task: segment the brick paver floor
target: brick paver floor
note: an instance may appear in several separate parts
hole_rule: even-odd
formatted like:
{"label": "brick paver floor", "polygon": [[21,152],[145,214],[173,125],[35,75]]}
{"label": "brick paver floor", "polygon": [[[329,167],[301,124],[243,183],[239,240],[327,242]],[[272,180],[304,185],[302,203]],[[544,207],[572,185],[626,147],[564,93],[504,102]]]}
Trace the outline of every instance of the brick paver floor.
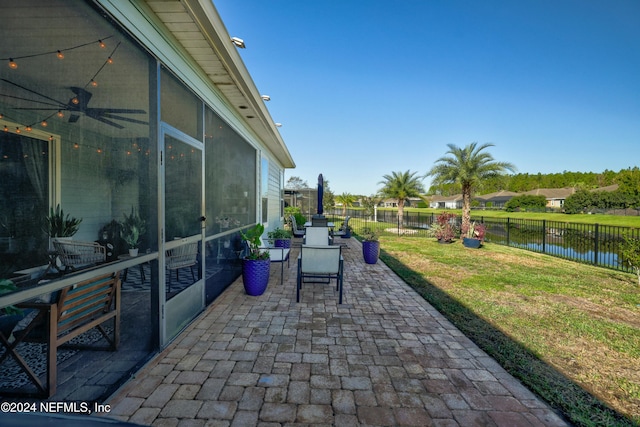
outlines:
{"label": "brick paver floor", "polygon": [[175,340],[107,401],[112,407],[108,417],[145,425],[164,426],[358,426],[567,426],[561,418],[482,351],[381,262],[371,266],[363,262],[360,243],[354,239],[340,239],[344,245],[345,271],[344,303],[339,306],[334,285],[304,284],[301,303],[295,302],[296,262],[297,250],[293,249],[290,269],[285,267],[284,285],[280,286],[280,267],[274,263],[268,289],[262,296],[252,297],[245,294],[240,277]]}

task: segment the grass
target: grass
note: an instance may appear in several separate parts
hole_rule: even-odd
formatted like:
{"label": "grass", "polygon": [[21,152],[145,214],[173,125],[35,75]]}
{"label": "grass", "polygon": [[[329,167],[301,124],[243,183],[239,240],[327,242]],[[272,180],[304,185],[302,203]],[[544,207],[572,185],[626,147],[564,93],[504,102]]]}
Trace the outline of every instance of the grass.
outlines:
{"label": "grass", "polygon": [[623,426],[640,425],[640,291],[633,275],[590,266],[522,250],[489,244],[478,250],[464,248],[460,243],[441,245],[432,239],[390,236],[381,236],[382,260],[462,331],[528,387],[578,426]]}
{"label": "grass", "polygon": [[[640,216],[631,216],[609,215],[597,214],[593,215],[585,214],[564,214],[560,213],[512,212],[507,212],[503,210],[474,210],[471,211],[471,216],[475,218],[479,217],[492,218],[519,218],[535,220],[540,220],[544,219],[549,221],[572,222],[586,224],[594,224],[596,223],[604,225],[634,227],[640,227]],[[437,215],[443,211],[454,212],[460,216],[462,212],[460,209],[442,209],[420,208],[405,208],[405,211],[416,212],[423,214],[429,214],[433,213]],[[398,210],[392,208],[388,210]]]}

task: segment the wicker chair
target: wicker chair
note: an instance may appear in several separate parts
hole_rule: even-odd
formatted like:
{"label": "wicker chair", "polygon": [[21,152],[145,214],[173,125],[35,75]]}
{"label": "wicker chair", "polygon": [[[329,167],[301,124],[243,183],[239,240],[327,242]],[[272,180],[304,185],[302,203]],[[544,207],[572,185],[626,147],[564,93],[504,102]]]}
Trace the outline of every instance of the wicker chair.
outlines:
{"label": "wicker chair", "polygon": [[75,270],[79,268],[89,266],[106,261],[106,248],[96,242],[86,242],[63,239],[53,239],[52,241],[58,258],[63,266],[65,272]]}

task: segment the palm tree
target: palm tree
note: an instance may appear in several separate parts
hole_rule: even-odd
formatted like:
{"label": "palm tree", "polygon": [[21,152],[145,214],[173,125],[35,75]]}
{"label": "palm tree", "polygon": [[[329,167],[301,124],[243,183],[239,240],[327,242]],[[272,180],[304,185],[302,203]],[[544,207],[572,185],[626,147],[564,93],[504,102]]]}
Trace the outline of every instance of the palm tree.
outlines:
{"label": "palm tree", "polygon": [[409,170],[405,172],[392,172],[392,174],[383,176],[384,180],[378,183],[383,185],[383,188],[379,190],[380,195],[385,198],[397,199],[398,211],[398,218],[399,228],[403,228],[403,216],[405,200],[411,197],[421,197],[421,193],[425,193],[423,185],[420,181],[421,177],[416,177],[417,172],[410,172]]}
{"label": "palm tree", "polygon": [[347,207],[351,207],[356,200],[356,197],[353,195],[349,193],[342,193],[342,194],[335,196],[335,198],[336,202],[341,203],[343,212],[343,216],[345,216]]}
{"label": "palm tree", "polygon": [[476,141],[463,148],[458,147],[453,144],[448,144],[449,150],[447,152],[450,156],[441,157],[426,175],[434,177],[434,184],[453,183],[460,185],[463,199],[462,228],[463,233],[468,229],[470,222],[470,215],[471,197],[483,179],[496,176],[507,171],[515,172],[516,168],[512,163],[495,161],[492,155],[482,151],[495,145],[488,142],[479,146]]}

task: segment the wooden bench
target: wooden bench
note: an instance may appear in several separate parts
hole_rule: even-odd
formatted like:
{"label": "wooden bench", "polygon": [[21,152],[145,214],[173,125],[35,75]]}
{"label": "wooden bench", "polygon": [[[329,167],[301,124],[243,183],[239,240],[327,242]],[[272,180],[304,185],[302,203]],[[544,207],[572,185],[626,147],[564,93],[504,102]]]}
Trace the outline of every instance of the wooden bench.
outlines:
{"label": "wooden bench", "polygon": [[[54,294],[54,302],[49,303],[31,302],[20,303],[18,307],[26,310],[33,309],[37,310],[37,314],[23,330],[14,333],[15,340],[11,344],[3,359],[9,354],[19,363],[39,391],[37,395],[51,396],[56,393],[57,377],[57,348],[95,327],[109,343],[107,349],[116,351],[120,338],[120,281],[119,272],[92,278],[67,287]],[[46,385],[35,375],[24,359],[17,353],[16,348],[20,342],[45,342],[47,346],[47,376]],[[111,336],[102,325],[113,318],[113,330]],[[15,394],[34,394],[21,392]]]}

